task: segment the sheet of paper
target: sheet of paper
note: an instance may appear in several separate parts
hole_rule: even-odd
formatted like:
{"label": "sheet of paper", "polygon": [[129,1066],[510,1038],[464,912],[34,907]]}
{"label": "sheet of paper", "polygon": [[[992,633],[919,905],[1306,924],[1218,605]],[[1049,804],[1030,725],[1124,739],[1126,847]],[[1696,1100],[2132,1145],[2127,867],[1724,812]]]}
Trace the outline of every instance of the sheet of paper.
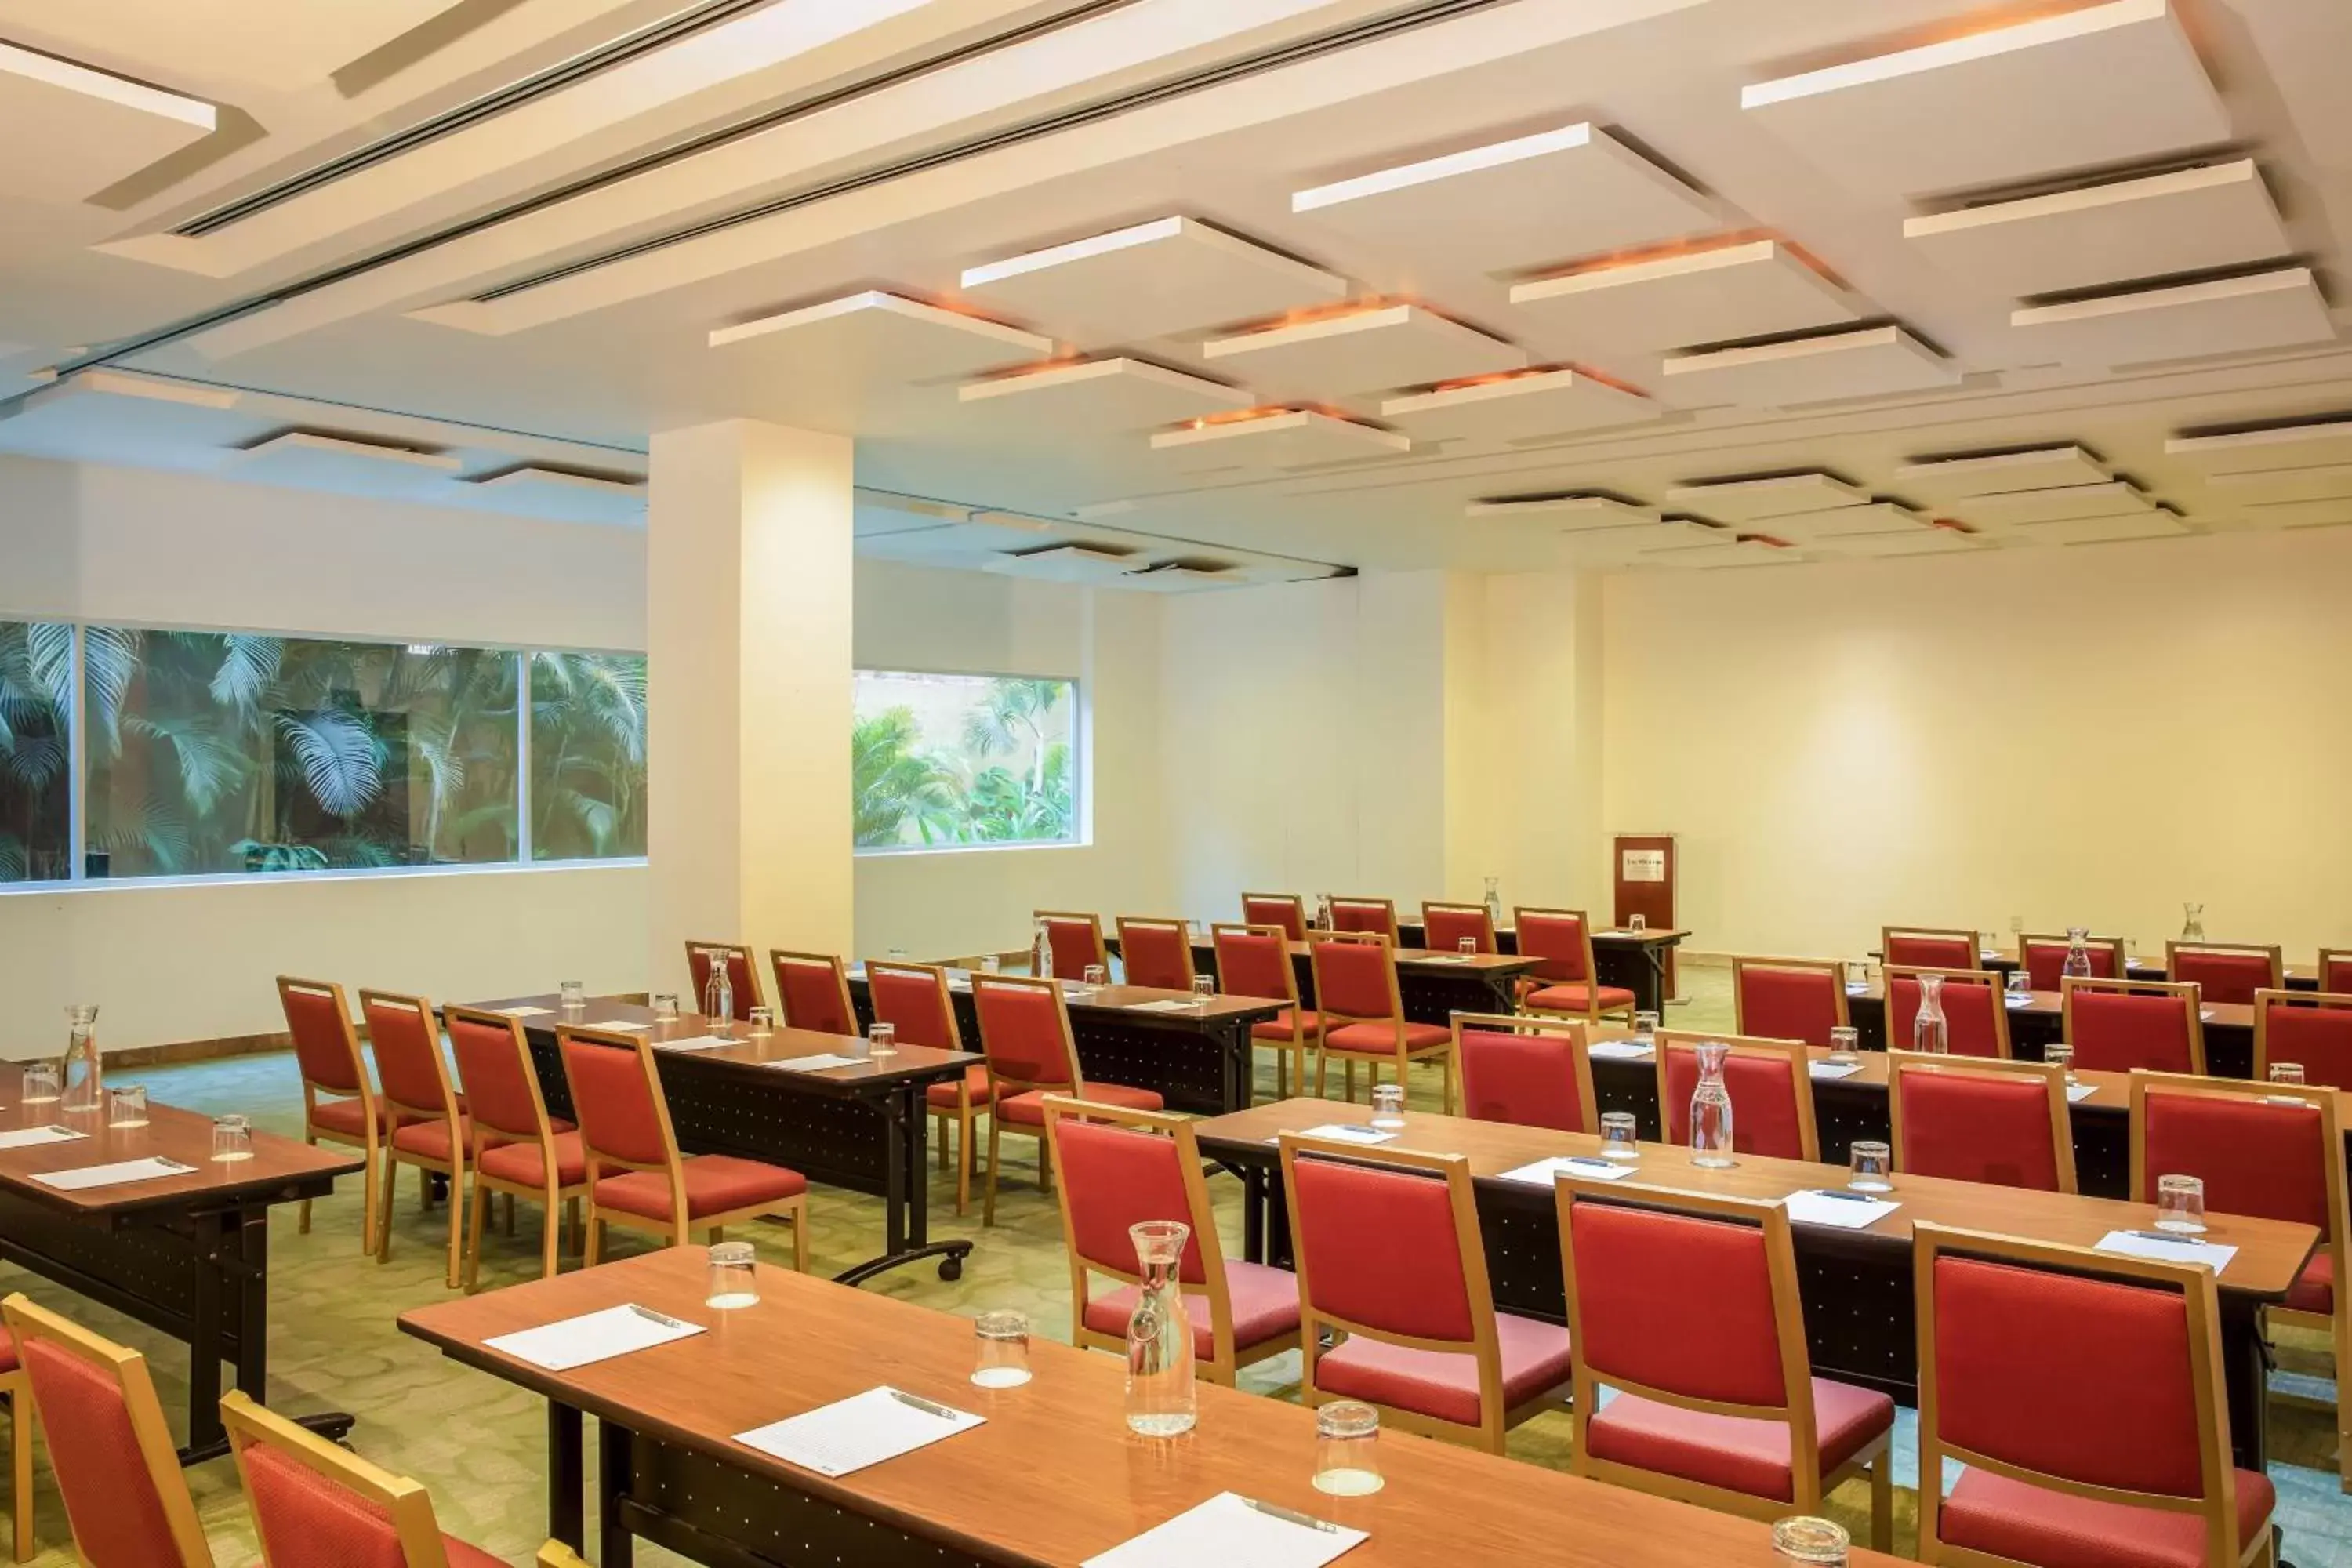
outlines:
{"label": "sheet of paper", "polygon": [[1192,999],[1162,998],[1128,1005],[1127,1010],[1158,1013],[1190,1012],[1201,1005]]}
{"label": "sheet of paper", "polygon": [[1234,1568],[1322,1568],[1370,1538],[1365,1531],[1349,1529],[1293,1510],[1260,1504],[1226,1491],[1117,1546],[1087,1560],[1082,1568],[1201,1568],[1204,1564],[1227,1564]]}
{"label": "sheet of paper", "polygon": [[1467,964],[1473,962],[1472,955],[1439,952],[1427,954],[1414,961],[1423,963],[1444,964]]}
{"label": "sheet of paper", "polygon": [[734,1045],[739,1042],[730,1038],[710,1034],[654,1042],[656,1048],[668,1050],[702,1050]]}
{"label": "sheet of paper", "polygon": [[1791,1222],[1859,1229],[1898,1209],[1899,1203],[1872,1198],[1861,1194],[1843,1195],[1828,1192],[1804,1190],[1790,1194],[1784,1204]]}
{"label": "sheet of paper", "polygon": [[1868,983],[1848,983],[1844,988],[1849,995],[1857,995],[1865,994],[1869,989]]}
{"label": "sheet of paper", "polygon": [[649,1022],[612,1019],[599,1021],[585,1026],[604,1030],[620,1031],[642,1031],[650,1029],[653,1026]]}
{"label": "sheet of paper", "polygon": [[985,1418],[885,1386],[736,1436],[735,1440],[783,1461],[828,1477],[841,1477],[983,1425]]}
{"label": "sheet of paper", "polygon": [[551,1371],[564,1372],[703,1333],[701,1325],[686,1322],[634,1304],[626,1304],[486,1340],[487,1346]]}
{"label": "sheet of paper", "polygon": [[1330,1140],[1370,1145],[1394,1141],[1396,1132],[1358,1124],[1324,1124],[1303,1131],[1299,1137]]}
{"label": "sheet of paper", "polygon": [[1554,1186],[1556,1174],[1563,1173],[1589,1179],[1617,1180],[1633,1174],[1636,1167],[1633,1163],[1588,1156],[1569,1156],[1549,1158],[1501,1173],[1501,1179],[1545,1187]]}
{"label": "sheet of paper", "polygon": [[195,1167],[163,1157],[151,1157],[34,1175],[32,1179],[58,1190],[87,1190],[194,1173]]}
{"label": "sheet of paper", "polygon": [[821,1053],[808,1056],[774,1060],[765,1065],[782,1070],[803,1072],[817,1072],[834,1068],[861,1065],[858,1058],[833,1053]]}
{"label": "sheet of paper", "polygon": [[2004,1005],[2011,1008],[2024,1007],[2032,1004],[2032,998],[2030,993],[2004,992]]}
{"label": "sheet of paper", "polygon": [[2095,1247],[2094,1250],[2157,1260],[2202,1264],[2218,1274],[2225,1269],[2239,1249],[2233,1245],[2205,1242],[2186,1235],[2176,1238],[2153,1232],[2109,1231]]}
{"label": "sheet of paper", "polygon": [[1653,1059],[1654,1044],[1634,1039],[1597,1041],[1590,1047],[1590,1054],[1594,1059],[1606,1060],[1639,1061]]}
{"label": "sheet of paper", "polygon": [[1822,1060],[1810,1062],[1809,1070],[1812,1079],[1835,1081],[1852,1076],[1863,1070],[1860,1063],[1838,1063]]}
{"label": "sheet of paper", "polygon": [[86,1138],[89,1134],[71,1128],[52,1125],[12,1130],[0,1133],[0,1149],[12,1149],[67,1142]]}
{"label": "sheet of paper", "polygon": [[537,1005],[524,1005],[490,1009],[487,1011],[511,1017],[525,1017],[549,1016],[555,1010]]}
{"label": "sheet of paper", "polygon": [[2069,1103],[2078,1103],[2087,1100],[2097,1093],[2099,1086],[2087,1084],[2067,1085],[2066,1095]]}

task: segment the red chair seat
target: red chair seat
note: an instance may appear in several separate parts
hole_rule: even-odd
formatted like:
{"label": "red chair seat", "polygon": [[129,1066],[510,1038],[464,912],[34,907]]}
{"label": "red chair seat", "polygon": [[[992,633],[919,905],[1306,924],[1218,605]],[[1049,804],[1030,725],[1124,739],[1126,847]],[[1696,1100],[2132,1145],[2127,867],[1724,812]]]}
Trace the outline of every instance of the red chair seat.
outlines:
{"label": "red chair seat", "polygon": [[1310,1039],[1322,1026],[1320,1013],[1312,1009],[1286,1009],[1277,1018],[1262,1022],[1252,1026],[1251,1034],[1254,1039],[1289,1043],[1294,1037],[1294,1020],[1302,1026]]}
{"label": "red chair seat", "polygon": [[[1229,1261],[1224,1265],[1234,1323],[1234,1343],[1237,1352],[1298,1329],[1300,1319],[1297,1278],[1287,1270],[1240,1261]],[[1085,1310],[1085,1325],[1096,1332],[1122,1337],[1127,1331],[1140,1289],[1132,1284],[1089,1300]],[[1213,1356],[1213,1334],[1208,1297],[1187,1292],[1185,1300],[1194,1342],[1196,1359],[1208,1360]]]}
{"label": "red chair seat", "polygon": [[[452,1157],[452,1140],[450,1124],[446,1119],[436,1118],[428,1121],[404,1123],[391,1140],[397,1150],[426,1158],[447,1161]],[[457,1147],[463,1149],[469,1138],[466,1119],[460,1116]]]}
{"label": "red chair seat", "polygon": [[[2201,1568],[2206,1562],[2204,1527],[2200,1517],[2078,1497],[1972,1468],[1966,1470],[1942,1506],[1939,1534],[1945,1542],[2050,1568]],[[2275,1497],[2268,1477],[2240,1469],[2235,1476],[2241,1543],[2267,1529]]]}
{"label": "red chair seat", "polygon": [[[367,1119],[362,1100],[356,1096],[319,1101],[311,1110],[310,1121],[316,1127],[343,1133],[354,1139],[363,1139],[367,1130]],[[381,1131],[385,1121],[385,1113],[379,1103],[375,1114],[377,1131]]]}
{"label": "red chair seat", "polygon": [[[1396,1032],[1391,1023],[1349,1024],[1329,1029],[1325,1037],[1325,1047],[1335,1052],[1392,1057],[1396,1049]],[[1444,1026],[1409,1022],[1404,1025],[1405,1045],[1411,1054],[1448,1046],[1451,1042],[1451,1030]]]}
{"label": "red chair seat", "polygon": [[[1156,1111],[1165,1109],[1163,1099],[1158,1092],[1090,1079],[1084,1088],[1083,1098],[1090,1101],[1125,1109]],[[1075,1089],[1039,1090],[1003,1099],[997,1106],[997,1114],[1006,1125],[1043,1126],[1044,1120],[1043,1101],[1048,1094],[1073,1094]]]}
{"label": "red chair seat", "polygon": [[[1471,1354],[1398,1346],[1357,1334],[1318,1358],[1315,1381],[1321,1391],[1335,1396],[1360,1399],[1464,1425],[1476,1425],[1480,1419],[1476,1360]],[[1571,1371],[1570,1338],[1565,1328],[1497,1312],[1496,1321],[1506,1405],[1514,1407],[1569,1380]]]}
{"label": "red chair seat", "polygon": [[984,1065],[975,1064],[969,1068],[961,1081],[947,1080],[932,1084],[926,1089],[926,1105],[936,1110],[954,1110],[959,1108],[959,1089],[963,1091],[973,1105],[985,1108],[988,1102],[988,1074]]}
{"label": "red chair seat", "polygon": [[2325,1316],[2333,1314],[2335,1289],[2333,1256],[2323,1248],[2313,1257],[2289,1291],[2284,1304],[2288,1310]]}
{"label": "red chair seat", "polygon": [[[545,1176],[538,1142],[511,1142],[484,1149],[478,1162],[479,1173],[523,1185],[544,1187]],[[571,1186],[584,1182],[586,1175],[584,1151],[578,1132],[567,1130],[557,1133],[554,1143],[559,1185]]]}
{"label": "red chair seat", "polygon": [[[1621,1393],[1592,1415],[1589,1427],[1592,1457],[1757,1497],[1790,1502],[1794,1494],[1789,1428],[1784,1423],[1692,1410]],[[1826,1477],[1891,1427],[1895,1402],[1885,1394],[1817,1377],[1812,1380],[1821,1472]]]}
{"label": "red chair seat", "polygon": [[[682,1169],[689,1219],[777,1202],[803,1194],[807,1185],[804,1176],[783,1167],[724,1155],[699,1155],[685,1159]],[[665,1222],[673,1218],[668,1177],[657,1170],[602,1178],[593,1190],[593,1201],[600,1206]]]}
{"label": "red chair seat", "polygon": [[1536,1010],[1583,1013],[1591,1005],[1603,1012],[1634,1007],[1636,997],[1629,989],[1601,984],[1597,990],[1597,1002],[1587,1001],[1591,989],[1582,983],[1568,983],[1546,986],[1528,994],[1523,1004]]}

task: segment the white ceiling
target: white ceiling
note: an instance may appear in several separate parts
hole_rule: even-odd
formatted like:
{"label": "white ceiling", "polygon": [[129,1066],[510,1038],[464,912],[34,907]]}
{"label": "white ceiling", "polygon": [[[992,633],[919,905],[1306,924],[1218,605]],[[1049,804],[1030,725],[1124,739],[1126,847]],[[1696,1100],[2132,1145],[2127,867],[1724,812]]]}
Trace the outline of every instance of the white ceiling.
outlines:
{"label": "white ceiling", "polygon": [[[768,418],[858,435],[860,483],[900,498],[953,498],[947,513],[861,512],[865,550],[1091,579],[1202,558],[1154,590],[1315,562],[1360,566],[1684,568],[2066,544],[2352,520],[2352,485],[2238,479],[2347,461],[2341,443],[2209,438],[2251,426],[2352,415],[2338,254],[2352,226],[2352,7],[2338,0],[2111,0],[2021,6],[1959,0],[1505,0],[1340,46],[1296,47],[1417,8],[1397,0],[0,0],[0,41],[81,67],[81,87],[0,88],[0,137],[18,146],[73,126],[75,156],[0,187],[0,449],[165,466],[600,522],[633,520],[649,433],[723,416]],[[698,17],[652,47],[199,234],[173,232],[198,217],[638,31]],[[1794,475],[1839,498],[1777,532],[1737,483]],[[1516,497],[1608,498],[1603,508],[1467,509]],[[103,364],[48,384],[45,365]]]}

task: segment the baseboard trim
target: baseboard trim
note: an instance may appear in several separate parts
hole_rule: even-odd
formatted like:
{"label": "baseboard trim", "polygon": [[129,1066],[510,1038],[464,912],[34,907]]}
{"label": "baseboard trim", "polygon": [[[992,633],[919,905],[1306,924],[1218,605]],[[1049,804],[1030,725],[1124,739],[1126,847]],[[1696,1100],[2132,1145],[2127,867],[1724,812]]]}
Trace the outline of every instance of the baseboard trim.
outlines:
{"label": "baseboard trim", "polygon": [[[228,1037],[107,1049],[101,1052],[107,1068],[143,1068],[289,1051],[293,1047],[290,1035],[283,1030],[270,1033]],[[608,999],[643,1005],[646,1000],[646,992],[609,994]],[[369,1037],[364,1023],[356,1024],[358,1037],[364,1045]]]}

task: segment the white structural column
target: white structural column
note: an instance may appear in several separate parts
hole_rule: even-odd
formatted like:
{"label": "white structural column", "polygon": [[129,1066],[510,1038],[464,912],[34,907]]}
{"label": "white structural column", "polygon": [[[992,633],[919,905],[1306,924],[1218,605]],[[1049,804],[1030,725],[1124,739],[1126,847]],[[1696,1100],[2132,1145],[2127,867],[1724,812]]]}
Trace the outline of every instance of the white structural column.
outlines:
{"label": "white structural column", "polygon": [[650,969],[653,990],[685,989],[685,940],[744,941],[761,955],[771,947],[846,953],[853,939],[852,699],[853,446],[849,438],[733,420],[656,435],[651,444],[648,555]]}

